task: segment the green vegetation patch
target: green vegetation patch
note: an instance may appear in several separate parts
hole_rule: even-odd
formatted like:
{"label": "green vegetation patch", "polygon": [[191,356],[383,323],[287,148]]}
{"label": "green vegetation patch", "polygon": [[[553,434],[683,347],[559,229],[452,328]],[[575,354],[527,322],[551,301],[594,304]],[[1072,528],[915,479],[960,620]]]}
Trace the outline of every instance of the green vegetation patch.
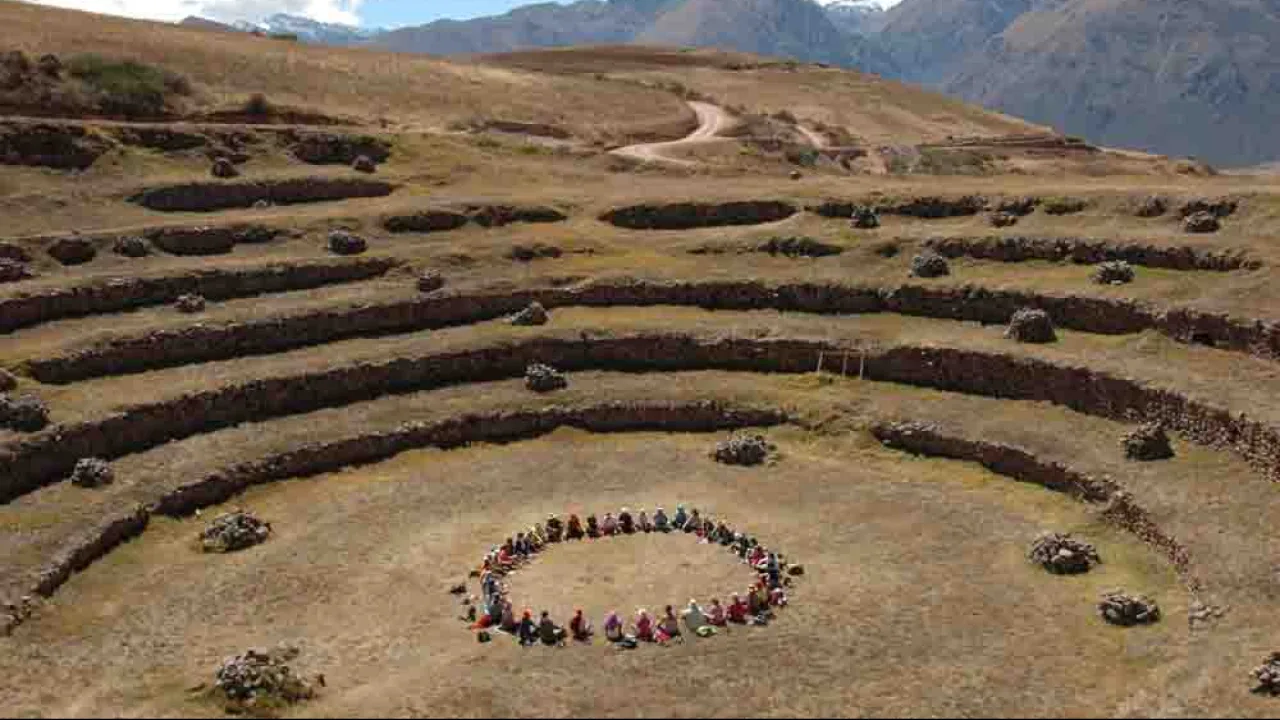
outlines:
{"label": "green vegetation patch", "polygon": [[103,112],[131,117],[164,115],[169,107],[168,99],[174,95],[190,95],[191,85],[182,75],[131,60],[110,59],[94,54],[82,54],[70,58],[65,65],[68,74],[83,83],[94,95],[94,100]]}

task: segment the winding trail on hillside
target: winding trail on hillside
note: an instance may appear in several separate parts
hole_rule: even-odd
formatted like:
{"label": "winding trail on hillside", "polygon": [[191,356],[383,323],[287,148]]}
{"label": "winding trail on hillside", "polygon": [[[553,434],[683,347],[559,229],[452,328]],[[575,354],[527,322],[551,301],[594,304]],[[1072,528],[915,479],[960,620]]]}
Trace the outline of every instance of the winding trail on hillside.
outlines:
{"label": "winding trail on hillside", "polygon": [[684,166],[692,166],[696,164],[692,161],[669,157],[665,152],[678,147],[703,143],[717,139],[721,131],[731,124],[733,118],[723,109],[710,103],[690,101],[687,103],[696,113],[699,125],[691,134],[678,140],[630,145],[614,149],[610,153],[642,162],[662,162]]}

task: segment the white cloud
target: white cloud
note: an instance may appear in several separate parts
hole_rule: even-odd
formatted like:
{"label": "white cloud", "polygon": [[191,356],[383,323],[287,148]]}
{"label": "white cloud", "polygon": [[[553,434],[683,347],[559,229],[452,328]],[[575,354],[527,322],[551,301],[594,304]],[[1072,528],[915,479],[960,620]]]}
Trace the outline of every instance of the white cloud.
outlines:
{"label": "white cloud", "polygon": [[168,21],[177,21],[191,14],[225,22],[240,20],[257,21],[276,13],[285,13],[307,17],[321,22],[359,24],[359,10],[364,0],[31,0],[41,4],[128,17]]}

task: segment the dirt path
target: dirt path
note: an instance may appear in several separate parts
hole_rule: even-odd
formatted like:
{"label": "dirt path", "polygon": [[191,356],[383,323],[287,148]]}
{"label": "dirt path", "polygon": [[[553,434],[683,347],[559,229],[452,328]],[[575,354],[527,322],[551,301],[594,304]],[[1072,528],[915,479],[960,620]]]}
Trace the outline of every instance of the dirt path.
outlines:
{"label": "dirt path", "polygon": [[796,130],[800,133],[818,150],[826,149],[829,145],[827,139],[820,133],[797,123],[795,126]]}
{"label": "dirt path", "polygon": [[631,145],[611,150],[612,154],[644,162],[663,162],[685,166],[692,166],[697,164],[691,161],[665,156],[665,151],[682,146],[706,142],[717,139],[720,132],[732,122],[731,115],[718,106],[703,102],[689,101],[689,106],[695,111],[699,124],[698,128],[689,135],[679,140]]}

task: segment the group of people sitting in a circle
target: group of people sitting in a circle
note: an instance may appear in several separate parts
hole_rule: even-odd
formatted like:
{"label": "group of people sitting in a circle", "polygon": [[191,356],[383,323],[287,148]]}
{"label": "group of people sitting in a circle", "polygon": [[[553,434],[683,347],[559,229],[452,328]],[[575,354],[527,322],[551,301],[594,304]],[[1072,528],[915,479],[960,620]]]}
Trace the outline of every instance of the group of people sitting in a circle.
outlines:
{"label": "group of people sitting in a circle", "polygon": [[791,583],[788,561],[749,536],[728,526],[725,522],[703,517],[696,507],[689,512],[680,504],[672,517],[659,506],[651,519],[643,508],[633,515],[626,507],[617,515],[606,513],[603,520],[588,514],[585,523],[574,513],[565,522],[554,514],[485,554],[478,571],[482,595],[479,601],[473,596],[463,601],[467,611],[464,617],[474,629],[486,632],[494,628],[514,635],[521,645],[564,645],[567,640],[590,643],[595,629],[579,608],[565,628],[555,622],[546,610],[535,620],[531,609],[524,609],[517,618],[502,578],[527,562],[552,543],[655,532],[683,532],[697,537],[701,542],[718,544],[730,550],[759,574],[756,581],[739,594],[732,594],[727,604],[714,597],[705,609],[692,599],[677,617],[674,607],[668,604],[660,615],[653,615],[640,607],[629,626],[614,610],[605,616],[602,631],[607,641],[632,648],[640,642],[668,643],[683,640],[681,625],[689,632],[707,638],[729,624],[767,625],[775,609],[787,605],[786,587]]}

